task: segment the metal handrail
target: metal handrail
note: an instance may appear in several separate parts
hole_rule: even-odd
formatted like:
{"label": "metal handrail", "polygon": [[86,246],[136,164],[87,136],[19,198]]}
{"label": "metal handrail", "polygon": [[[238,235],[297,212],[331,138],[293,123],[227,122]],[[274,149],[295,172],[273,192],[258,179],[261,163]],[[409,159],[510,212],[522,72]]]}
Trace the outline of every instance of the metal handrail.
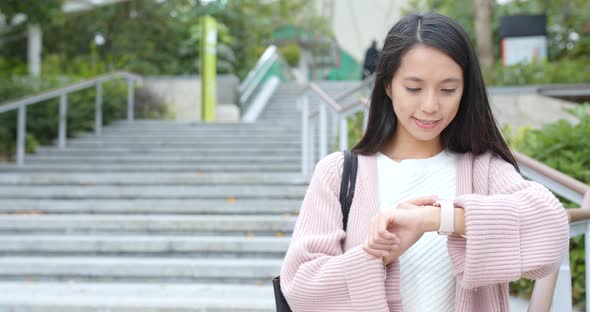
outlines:
{"label": "metal handrail", "polygon": [[[317,83],[311,82],[305,83],[299,94],[298,101],[302,111],[302,147],[301,151],[302,155],[301,159],[302,163],[301,171],[304,176],[308,176],[313,165],[315,156],[313,149],[314,145],[313,140],[315,136],[309,134],[315,132],[314,126],[312,120],[318,116],[320,129],[319,134],[319,157],[327,156],[328,148],[327,121],[328,113],[332,114],[333,126],[332,131],[335,137],[336,128],[339,128],[340,138],[340,148],[344,149],[348,148],[348,131],[347,118],[354,113],[368,106],[366,99],[356,99],[349,103],[342,105],[338,103],[344,101],[352,95],[373,83],[375,77],[371,76],[364,80],[357,86],[345,92],[334,98],[327,94]],[[320,104],[317,111],[311,112],[309,102],[309,92],[316,94],[320,99]],[[304,81],[298,71],[294,70],[294,75],[300,81]],[[366,113],[364,122],[365,126],[368,118]],[[327,108],[331,108],[329,112]]]}
{"label": "metal handrail", "polygon": [[102,134],[102,82],[118,79],[127,79],[128,85],[127,119],[132,122],[134,118],[134,82],[142,80],[141,76],[132,73],[120,71],[100,76],[44,92],[34,95],[21,98],[22,99],[12,100],[0,105],[0,114],[10,111],[18,110],[17,125],[17,164],[20,166],[24,165],[25,155],[26,119],[26,106],[37,104],[56,97],[60,97],[59,112],[58,145],[60,149],[65,149],[67,136],[67,106],[68,102],[67,94],[94,86],[96,87],[95,113],[95,134]]}
{"label": "metal handrail", "polygon": [[[513,151],[513,154],[525,176],[533,178],[538,181],[542,179],[543,184],[549,189],[558,194],[580,205],[580,209],[570,209],[569,214],[569,221],[573,222],[590,219],[590,186],[589,186],[578,180],[548,166],[538,161],[518,152]],[[541,178],[533,176],[535,173],[544,176]]]}
{"label": "metal handrail", "polygon": [[[338,111],[340,113],[347,113],[353,110],[356,112],[355,108],[360,107],[358,106],[363,106],[368,109],[369,105],[370,105],[367,98],[361,98],[356,100],[355,100],[350,103],[341,106],[337,104],[339,108]],[[319,115],[319,110],[315,110],[309,114],[309,119],[313,119]]]}
{"label": "metal handrail", "polygon": [[346,91],[335,97],[334,98],[335,101],[338,102],[344,99],[357,92],[362,90],[367,87],[369,87],[373,85],[375,79],[375,75],[373,74],[363,80],[358,86]]}
{"label": "metal handrail", "polygon": [[277,47],[273,45],[270,45],[261,56],[252,70],[248,74],[238,88],[240,95],[240,105],[243,105],[248,102],[250,98],[261,83],[266,74],[277,61],[283,65],[288,66],[285,61],[279,53]]}
{"label": "metal handrail", "polygon": [[[347,116],[368,106],[368,99],[358,99],[344,105],[338,103],[362,88],[366,81],[360,85],[336,98],[330,96],[316,84],[312,82],[305,85],[301,92],[299,99],[302,109],[302,174],[308,177],[314,161],[314,140],[315,125],[309,121],[319,118],[319,159],[327,154],[327,107],[340,121],[340,149],[346,149],[348,145],[348,126],[346,120]],[[514,156],[524,176],[542,184],[550,190],[578,204],[581,208],[574,208],[566,209],[570,226],[570,237],[585,235],[590,238],[590,186],[525,155],[513,150]],[[529,311],[549,311],[552,305],[562,309],[572,309],[571,275],[568,255],[558,270],[545,277],[536,281],[529,306]],[[308,92],[312,92],[319,96],[320,102],[318,110],[310,112]],[[586,268],[590,267],[590,239],[585,240]],[[590,281],[590,270],[586,270],[586,290]],[[586,302],[590,302],[590,290],[586,295]],[[365,113],[365,129],[368,114]]]}
{"label": "metal handrail", "polygon": [[242,93],[252,84],[256,74],[273,56],[277,51],[276,45],[269,45],[258,60],[254,68],[249,72],[244,80],[238,88],[239,92]]}
{"label": "metal handrail", "polygon": [[326,93],[319,85],[313,82],[309,82],[300,92],[300,94],[304,94],[310,90],[314,91],[321,99],[331,106],[332,110],[337,113],[340,113],[349,109],[356,105],[361,104],[367,105],[365,98],[361,101],[357,100],[343,106],[337,103],[341,101],[372,84],[374,81],[374,75],[371,75],[364,80],[357,86],[349,90],[347,90],[339,95],[333,98]]}

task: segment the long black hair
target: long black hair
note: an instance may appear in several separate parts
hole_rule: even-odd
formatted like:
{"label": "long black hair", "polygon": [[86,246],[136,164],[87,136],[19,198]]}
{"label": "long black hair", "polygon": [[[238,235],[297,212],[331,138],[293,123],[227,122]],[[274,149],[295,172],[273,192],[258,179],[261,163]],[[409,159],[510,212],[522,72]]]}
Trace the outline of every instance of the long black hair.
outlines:
{"label": "long black hair", "polygon": [[465,31],[455,22],[446,16],[435,13],[408,14],[392,27],[385,40],[375,72],[375,81],[371,96],[367,129],[361,140],[352,150],[358,154],[369,155],[377,152],[392,139],[397,123],[397,118],[393,109],[391,100],[386,94],[385,86],[390,84],[405,52],[417,45],[422,45],[435,48],[445,53],[462,68],[464,84],[463,93],[455,119],[441,133],[441,145],[452,152],[461,153],[470,152],[477,155],[491,151],[513,165],[518,170],[517,164],[493,117],[481,72],[478,58]]}

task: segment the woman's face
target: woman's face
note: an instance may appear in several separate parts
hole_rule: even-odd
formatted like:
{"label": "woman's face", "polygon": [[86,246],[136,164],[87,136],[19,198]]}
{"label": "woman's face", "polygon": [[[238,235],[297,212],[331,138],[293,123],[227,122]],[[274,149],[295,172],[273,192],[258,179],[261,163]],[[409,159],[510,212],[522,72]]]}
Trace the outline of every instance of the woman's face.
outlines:
{"label": "woman's face", "polygon": [[458,110],[463,91],[463,76],[461,67],[444,53],[437,49],[421,45],[417,45],[406,52],[402,58],[401,63],[389,86],[386,86],[386,93],[390,98],[398,121],[397,134],[405,136],[409,135],[418,141],[430,141],[439,138],[440,134],[454,118]]}

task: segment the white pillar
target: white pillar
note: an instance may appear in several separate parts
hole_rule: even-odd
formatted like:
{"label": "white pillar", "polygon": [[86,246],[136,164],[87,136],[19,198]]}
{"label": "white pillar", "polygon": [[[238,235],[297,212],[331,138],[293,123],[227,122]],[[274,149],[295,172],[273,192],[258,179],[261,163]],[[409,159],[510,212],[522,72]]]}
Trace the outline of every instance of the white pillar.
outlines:
{"label": "white pillar", "polygon": [[28,28],[28,71],[31,76],[39,77],[41,73],[41,63],[42,41],[42,36],[41,27],[38,25],[29,25]]}
{"label": "white pillar", "polygon": [[102,123],[103,125],[102,116],[102,82],[97,82],[96,88],[95,107],[95,134],[99,136],[102,132]]}
{"label": "white pillar", "polygon": [[130,78],[128,78],[128,100],[127,104],[128,104],[127,116],[127,120],[130,121],[134,121],[134,91],[135,93],[134,84],[134,80]]}
{"label": "white pillar", "polygon": [[320,100],[319,111],[319,160],[323,159],[328,153],[327,126],[327,107],[326,109],[327,104]]}
{"label": "white pillar", "polygon": [[[590,268],[590,230],[587,230],[584,238],[585,244],[585,268]],[[587,312],[590,311],[590,298],[590,292],[588,288],[588,285],[590,285],[590,269],[585,269],[585,274],[586,278],[585,278],[586,300],[586,307],[585,311]]]}
{"label": "white pillar", "polygon": [[310,173],[310,148],[309,144],[310,140],[310,131],[309,127],[310,123],[309,118],[309,102],[308,95],[304,94],[299,100],[301,104],[302,108],[301,118],[302,128],[301,136],[302,170],[302,175],[307,177]]}
{"label": "white pillar", "polygon": [[311,57],[310,52],[303,48],[301,51],[299,63],[298,68],[304,79],[304,83],[310,80],[309,75],[309,65]]}
{"label": "white pillar", "polygon": [[552,311],[559,312],[572,312],[572,287],[571,272],[569,262],[569,251],[567,255],[563,260],[559,270],[559,274],[557,280],[554,296],[553,300]]}
{"label": "white pillar", "polygon": [[348,125],[346,116],[343,113],[340,117],[339,121],[340,129],[339,136],[340,134],[340,149],[341,151],[346,150],[348,150]]}
{"label": "white pillar", "polygon": [[21,167],[24,163],[25,156],[26,150],[26,106],[23,106],[18,109],[17,132],[17,164]]}
{"label": "white pillar", "polygon": [[59,149],[65,149],[66,145],[67,131],[67,94],[63,93],[60,98],[59,111],[59,116],[58,139],[58,145]]}

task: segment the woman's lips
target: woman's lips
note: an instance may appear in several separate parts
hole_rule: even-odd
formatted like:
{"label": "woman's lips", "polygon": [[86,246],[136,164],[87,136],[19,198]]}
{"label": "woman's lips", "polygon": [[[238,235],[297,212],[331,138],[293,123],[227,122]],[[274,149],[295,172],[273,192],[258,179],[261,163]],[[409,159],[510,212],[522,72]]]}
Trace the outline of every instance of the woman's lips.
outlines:
{"label": "woman's lips", "polygon": [[431,129],[437,126],[440,121],[441,120],[423,120],[413,117],[413,118],[418,126],[424,129]]}

